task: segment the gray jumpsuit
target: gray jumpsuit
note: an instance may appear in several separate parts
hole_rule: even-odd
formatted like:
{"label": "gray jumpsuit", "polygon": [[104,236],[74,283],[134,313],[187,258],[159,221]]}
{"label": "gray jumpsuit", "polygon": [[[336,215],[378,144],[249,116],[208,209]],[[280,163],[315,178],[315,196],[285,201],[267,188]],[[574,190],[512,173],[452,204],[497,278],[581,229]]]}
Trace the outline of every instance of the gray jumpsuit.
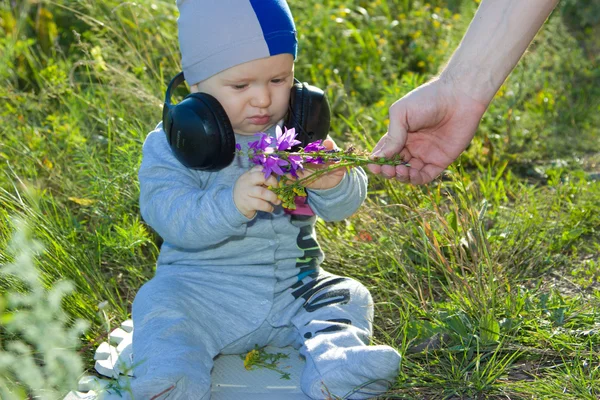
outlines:
{"label": "gray jumpsuit", "polygon": [[[330,274],[319,267],[324,257],[315,237],[315,216],[289,215],[279,205],[273,213],[260,212],[251,220],[238,211],[233,201],[233,186],[238,177],[250,168],[248,159],[237,155],[231,165],[219,171],[210,172],[187,169],[175,159],[160,124],[148,136],[143,147],[143,159],[139,172],[141,213],[144,219],[164,240],[157,263],[156,275],[140,289],[134,300],[132,314],[135,328],[133,337],[134,375],[132,389],[136,399],[164,399],[210,399],[210,374],[214,357],[220,353],[241,353],[251,350],[255,345],[294,346],[307,358],[301,381],[302,390],[313,399],[327,398],[327,393],[354,399],[364,399],[386,390],[397,377],[400,355],[390,346],[368,346],[372,332],[373,304],[368,290],[355,280]],[[363,169],[353,168],[334,189],[308,190],[308,204],[324,221],[339,221],[352,215],[366,198],[367,178]],[[236,134],[236,141],[244,150],[256,137]],[[274,137],[274,127],[267,132]]]}

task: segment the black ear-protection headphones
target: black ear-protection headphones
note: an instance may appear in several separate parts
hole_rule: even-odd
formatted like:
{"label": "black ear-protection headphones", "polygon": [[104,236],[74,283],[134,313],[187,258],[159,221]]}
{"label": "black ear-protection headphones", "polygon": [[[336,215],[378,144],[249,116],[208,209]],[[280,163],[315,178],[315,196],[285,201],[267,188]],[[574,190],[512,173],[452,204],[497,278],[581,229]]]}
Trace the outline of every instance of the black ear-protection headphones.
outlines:
{"label": "black ear-protection headphones", "polygon": [[[199,170],[218,170],[227,166],[233,161],[235,154],[235,136],[229,119],[222,105],[212,96],[206,93],[198,92],[187,95],[182,101],[175,105],[170,104],[172,91],[186,80],[182,71],[172,79],[167,88],[163,110],[163,128],[166,133],[167,140],[176,158],[186,167]],[[296,139],[302,141],[296,148],[327,137],[330,126],[330,107],[323,91],[306,83],[302,83],[295,79],[295,83],[291,89],[289,108],[284,124],[288,129],[295,128],[297,135]]]}

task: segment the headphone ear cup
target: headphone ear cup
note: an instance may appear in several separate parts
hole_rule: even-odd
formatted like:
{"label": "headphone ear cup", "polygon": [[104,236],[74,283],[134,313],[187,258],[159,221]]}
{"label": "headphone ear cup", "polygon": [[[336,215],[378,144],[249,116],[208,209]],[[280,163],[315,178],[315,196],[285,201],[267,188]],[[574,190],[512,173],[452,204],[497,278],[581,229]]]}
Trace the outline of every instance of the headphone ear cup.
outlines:
{"label": "headphone ear cup", "polygon": [[296,139],[301,141],[302,143],[292,148],[292,152],[298,150],[300,146],[305,147],[308,143],[308,136],[304,129],[303,100],[303,86],[299,81],[292,86],[290,93],[290,97],[288,115],[283,125],[289,129],[294,128],[297,135]]}
{"label": "headphone ear cup", "polygon": [[221,104],[211,95],[204,93],[192,93],[175,106],[171,106],[163,117],[163,125],[171,148],[176,158],[186,167],[201,170],[219,170],[230,164],[235,156],[235,138],[231,124]]}
{"label": "headphone ear cup", "polygon": [[211,110],[217,125],[216,130],[218,133],[221,146],[215,150],[218,160],[214,169],[221,169],[231,164],[235,156],[235,135],[230,121],[224,108],[216,98],[206,93],[196,93],[192,95],[196,95],[202,97]]}
{"label": "headphone ear cup", "polygon": [[322,90],[314,86],[304,83],[297,82],[292,88],[290,95],[290,103],[288,117],[285,122],[286,126],[295,128],[297,133],[297,140],[301,140],[301,144],[296,147],[302,146],[303,147],[312,142],[325,139],[329,133],[330,127],[330,108],[327,98]]}
{"label": "headphone ear cup", "polygon": [[165,131],[168,143],[171,145],[171,140],[172,124],[173,124],[171,112],[173,107],[168,104],[165,102],[163,106],[163,116],[162,114],[163,130]]}

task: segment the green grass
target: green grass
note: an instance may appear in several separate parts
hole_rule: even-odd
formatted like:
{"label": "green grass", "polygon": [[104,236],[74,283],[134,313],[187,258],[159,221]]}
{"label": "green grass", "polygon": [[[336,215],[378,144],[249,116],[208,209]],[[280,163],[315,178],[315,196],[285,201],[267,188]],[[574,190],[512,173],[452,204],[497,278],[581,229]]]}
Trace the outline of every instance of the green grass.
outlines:
{"label": "green grass", "polygon": [[[368,285],[376,301],[375,342],[394,345],[405,355],[396,386],[388,398],[423,399],[566,399],[599,398],[600,297],[600,181],[592,179],[600,171],[600,106],[599,7],[582,0],[565,0],[550,18],[523,59],[500,90],[483,119],[473,143],[443,178],[427,186],[413,187],[371,176],[369,200],[356,215],[342,223],[319,223],[318,231],[328,270],[355,277]],[[164,91],[170,78],[179,70],[175,1],[139,1],[134,3],[56,0],[51,2],[3,2],[0,10],[0,265],[12,260],[6,248],[13,231],[11,216],[22,216],[46,249],[37,264],[48,287],[60,279],[72,280],[77,290],[63,302],[68,315],[92,322],[81,344],[85,367],[93,369],[93,349],[107,337],[107,329],[127,318],[137,289],[153,274],[159,240],[139,217],[137,172],[143,139],[160,119]],[[387,108],[391,103],[438,72],[459,41],[477,5],[469,0],[420,2],[413,0],[341,1],[292,0],[290,4],[299,29],[300,51],[296,66],[296,77],[325,89],[333,109],[332,134],[338,143],[369,150],[386,130]],[[0,280],[0,295],[17,284],[13,279]],[[107,321],[98,310],[98,304],[107,300]]]}

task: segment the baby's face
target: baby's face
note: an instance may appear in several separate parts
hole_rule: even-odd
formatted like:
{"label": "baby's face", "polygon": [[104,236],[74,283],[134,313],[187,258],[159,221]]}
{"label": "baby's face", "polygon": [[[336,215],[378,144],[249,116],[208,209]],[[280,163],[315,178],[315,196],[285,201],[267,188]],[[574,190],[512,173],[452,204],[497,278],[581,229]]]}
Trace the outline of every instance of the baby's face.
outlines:
{"label": "baby's face", "polygon": [[268,129],[284,117],[287,113],[290,95],[290,90],[293,85],[294,62],[292,54],[280,54],[275,56],[250,61],[227,69],[195,85],[192,91],[198,91],[207,93],[215,97],[224,108],[231,122],[234,132],[245,135],[251,135]]}

